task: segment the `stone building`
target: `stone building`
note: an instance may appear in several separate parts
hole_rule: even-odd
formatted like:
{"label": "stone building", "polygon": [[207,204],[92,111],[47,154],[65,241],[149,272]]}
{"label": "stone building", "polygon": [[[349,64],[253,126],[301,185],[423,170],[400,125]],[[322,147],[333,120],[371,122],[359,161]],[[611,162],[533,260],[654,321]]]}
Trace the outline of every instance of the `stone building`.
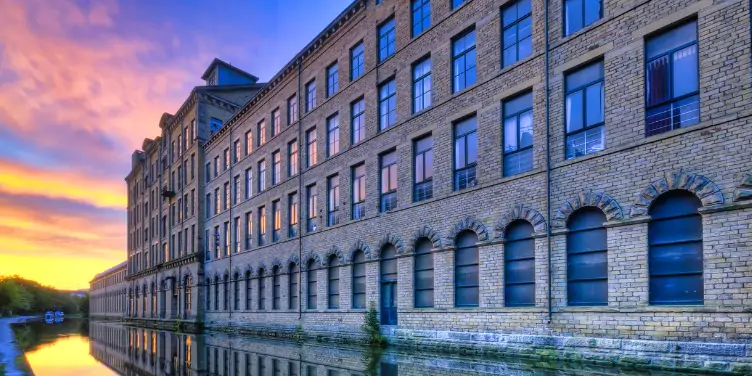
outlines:
{"label": "stone building", "polygon": [[127,291],[127,285],[125,280],[126,274],[127,262],[123,262],[103,272],[98,274],[90,281],[89,298],[89,315],[93,318],[122,318],[125,311]]}
{"label": "stone building", "polygon": [[752,88],[749,2],[730,0],[677,1],[573,0],[414,0],[353,1],[353,3],[199,147],[198,217],[205,253],[193,272],[202,297],[194,301],[207,327],[239,326],[340,336],[359,336],[367,306],[376,306],[386,333],[396,342],[432,344],[453,343],[484,346],[528,335],[555,343],[574,338],[627,341],[634,350],[650,341],[727,344],[749,358],[743,344],[752,340],[752,128]]}

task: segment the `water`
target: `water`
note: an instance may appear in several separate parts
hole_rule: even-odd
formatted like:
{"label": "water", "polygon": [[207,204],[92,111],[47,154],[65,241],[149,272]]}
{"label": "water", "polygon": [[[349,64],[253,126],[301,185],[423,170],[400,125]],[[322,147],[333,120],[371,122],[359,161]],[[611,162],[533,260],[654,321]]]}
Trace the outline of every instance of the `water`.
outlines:
{"label": "water", "polygon": [[583,364],[525,361],[515,359],[466,357],[427,353],[418,353],[399,350],[372,350],[362,347],[305,342],[305,343],[214,333],[194,335],[130,327],[115,323],[91,322],[84,320],[67,320],[58,324],[33,324],[15,329],[17,337],[36,376],[146,375],[309,376],[377,376],[412,375],[416,376],[473,375],[639,375],[663,376],[679,374],[656,371],[639,371]]}

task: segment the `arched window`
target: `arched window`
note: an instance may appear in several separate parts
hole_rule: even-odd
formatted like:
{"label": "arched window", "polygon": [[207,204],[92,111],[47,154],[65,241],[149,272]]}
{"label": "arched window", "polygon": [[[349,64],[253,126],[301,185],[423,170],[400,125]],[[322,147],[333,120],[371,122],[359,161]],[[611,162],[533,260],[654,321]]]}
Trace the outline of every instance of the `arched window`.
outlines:
{"label": "arched window", "polygon": [[433,245],[429,238],[420,238],[415,245],[414,268],[414,304],[416,308],[434,307],[434,267],[433,254],[431,251]]}
{"label": "arched window", "polygon": [[208,277],[206,280],[206,310],[209,311],[211,310],[211,281]]}
{"label": "arched window", "polygon": [[157,307],[157,295],[156,284],[152,281],[151,288],[151,305],[152,303],[151,310],[151,315],[152,317],[156,317]]}
{"label": "arched window", "polygon": [[186,276],[184,280],[184,313],[186,317],[190,314],[191,310],[192,300],[192,288],[191,284],[192,282],[190,276]]}
{"label": "arched window", "polygon": [[292,310],[297,309],[299,305],[298,299],[299,293],[298,283],[299,277],[299,273],[297,265],[294,262],[289,265],[290,274],[289,283],[289,289],[288,296],[289,304],[288,308]]}
{"label": "arched window", "polygon": [[215,277],[214,284],[214,310],[217,311],[219,310],[219,297],[220,293],[219,288],[220,280],[219,282],[219,277]]}
{"label": "arched window", "polygon": [[328,262],[328,309],[339,309],[339,268],[339,261],[336,255],[330,255]]}
{"label": "arched window", "polygon": [[307,267],[307,309],[317,309],[317,271],[315,268],[315,260],[309,260]]}
{"label": "arched window", "polygon": [[273,301],[272,310],[276,310],[280,309],[281,289],[280,283],[279,266],[274,266],[272,270],[272,282],[273,288],[272,292],[273,296]]}
{"label": "arched window", "polygon": [[352,277],[352,281],[353,301],[352,305],[354,309],[362,309],[366,308],[366,272],[365,255],[362,250],[358,250],[353,254]]}
{"label": "arched window", "polygon": [[240,309],[240,282],[239,273],[235,271],[233,278],[233,309],[237,311],[238,310]]}
{"label": "arched window", "polygon": [[266,284],[265,271],[263,268],[259,270],[258,279],[258,285],[259,283],[258,291],[258,310],[265,310],[265,304]]}
{"label": "arched window", "polygon": [[139,316],[138,315],[139,299],[140,294],[139,293],[139,287],[136,287],[135,291],[134,308],[132,316],[135,317]]}
{"label": "arched window", "polygon": [[505,263],[505,270],[504,274],[505,284],[505,306],[512,307],[534,306],[535,302],[535,246],[533,236],[534,231],[532,226],[529,222],[522,220],[517,220],[508,225],[505,231],[504,255]]}
{"label": "arched window", "polygon": [[245,292],[246,296],[245,309],[247,310],[251,310],[252,308],[252,287],[251,282],[252,284],[251,275],[251,271],[246,271],[245,274],[245,280],[246,290]]}
{"label": "arched window", "polygon": [[703,205],[695,195],[687,191],[673,191],[660,196],[652,203],[649,213],[651,220],[648,225],[649,261],[648,259],[650,282],[649,298],[650,304],[665,305],[704,304],[703,267],[702,219],[697,210]]}
{"label": "arched window", "polygon": [[229,310],[229,297],[230,293],[229,286],[229,275],[225,273],[223,280],[223,308],[225,311]]}
{"label": "arched window", "polygon": [[391,244],[387,244],[382,248],[380,256],[380,275],[381,297],[381,324],[388,325],[397,325],[397,320],[398,288],[397,289],[398,279],[398,261],[395,247]]}
{"label": "arched window", "polygon": [[463,231],[457,235],[456,241],[455,260],[455,305],[458,307],[477,307],[479,304],[479,256],[477,244],[478,238],[474,232],[470,231]]}
{"label": "arched window", "polygon": [[592,207],[586,207],[578,210],[571,215],[568,221],[567,246],[567,268],[568,306],[585,306],[608,305],[607,237],[606,230],[603,224],[606,220],[606,216],[600,209]]}
{"label": "arched window", "polygon": [[148,293],[147,286],[145,283],[142,288],[142,300],[141,315],[142,317],[146,317],[147,308],[148,302]]}

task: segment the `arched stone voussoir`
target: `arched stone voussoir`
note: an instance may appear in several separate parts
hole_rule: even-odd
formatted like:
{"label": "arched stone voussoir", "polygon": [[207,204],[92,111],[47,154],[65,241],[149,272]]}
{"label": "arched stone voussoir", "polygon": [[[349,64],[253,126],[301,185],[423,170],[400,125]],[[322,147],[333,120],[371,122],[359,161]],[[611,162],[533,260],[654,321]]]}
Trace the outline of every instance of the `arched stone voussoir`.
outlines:
{"label": "arched stone voussoir", "polygon": [[621,207],[618,202],[609,195],[602,192],[595,192],[590,190],[581,192],[576,196],[566,201],[557,211],[552,220],[552,228],[565,228],[570,215],[579,209],[585,207],[597,207],[605,214],[608,221],[623,219],[623,212]]}
{"label": "arched stone voussoir", "polygon": [[463,231],[468,230],[474,231],[478,237],[478,241],[487,241],[489,238],[489,234],[487,229],[485,225],[480,221],[472,217],[467,216],[453,226],[450,232],[446,238],[445,247],[454,247],[456,236]]}
{"label": "arched stone voussoir", "polygon": [[395,235],[389,233],[382,237],[378,243],[378,247],[376,251],[376,256],[379,257],[381,256],[381,252],[386,245],[391,244],[395,247],[397,254],[403,254],[405,252],[403,243],[401,239]]}
{"label": "arched stone voussoir", "polygon": [[349,250],[348,261],[352,261],[355,253],[360,250],[364,253],[366,259],[369,260],[372,258],[370,247],[364,242],[360,239],[358,239]]}
{"label": "arched stone voussoir", "polygon": [[342,251],[337,247],[336,246],[332,246],[326,253],[324,258],[323,261],[328,263],[329,258],[333,255],[337,258],[340,263],[344,262],[344,255]]}
{"label": "arched stone voussoir", "polygon": [[664,174],[663,176],[651,182],[635,199],[632,207],[630,211],[630,217],[638,217],[647,215],[652,202],[660,195],[671,190],[685,190],[694,194],[701,200],[703,207],[706,207],[725,203],[724,198],[720,187],[704,176],[692,173],[687,173],[682,170],[675,170]]}
{"label": "arched stone voussoir", "polygon": [[545,219],[538,211],[531,207],[521,204],[515,206],[500,217],[495,224],[496,237],[503,240],[506,227],[511,223],[517,220],[524,220],[529,222],[533,227],[535,234],[546,234],[547,227]]}
{"label": "arched stone voussoir", "polygon": [[306,270],[308,268],[308,264],[310,260],[314,260],[314,264],[317,268],[322,267],[322,265],[321,256],[317,253],[313,251],[307,251],[303,256],[301,262],[301,266],[302,270]]}
{"label": "arched stone voussoir", "polygon": [[428,226],[424,225],[412,234],[410,240],[409,245],[406,251],[410,253],[414,253],[415,245],[419,239],[424,238],[429,239],[432,243],[432,248],[442,248],[442,240],[439,232]]}

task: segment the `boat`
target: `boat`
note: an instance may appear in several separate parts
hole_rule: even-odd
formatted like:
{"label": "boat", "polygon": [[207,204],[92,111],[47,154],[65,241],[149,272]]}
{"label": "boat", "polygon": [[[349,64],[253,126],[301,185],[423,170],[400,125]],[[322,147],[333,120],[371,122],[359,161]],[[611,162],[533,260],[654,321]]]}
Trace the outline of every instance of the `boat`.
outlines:
{"label": "boat", "polygon": [[46,311],[45,314],[44,318],[45,322],[46,323],[50,324],[55,322],[55,316],[54,312],[50,311]]}
{"label": "boat", "polygon": [[55,319],[54,319],[56,323],[58,323],[63,322],[64,318],[64,312],[60,311],[62,310],[56,310],[54,314]]}

